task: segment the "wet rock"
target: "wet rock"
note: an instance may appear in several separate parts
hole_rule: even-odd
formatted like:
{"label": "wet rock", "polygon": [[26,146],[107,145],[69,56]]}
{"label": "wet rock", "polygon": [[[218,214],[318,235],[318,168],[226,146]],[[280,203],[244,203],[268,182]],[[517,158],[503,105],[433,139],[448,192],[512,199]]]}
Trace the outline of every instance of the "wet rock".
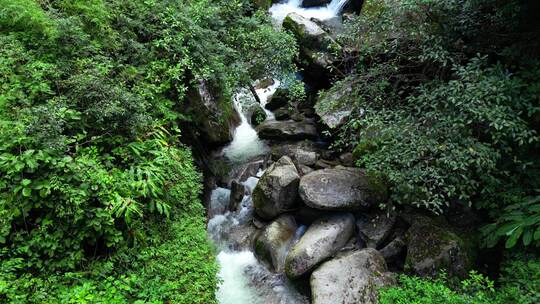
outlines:
{"label": "wet rock", "polygon": [[359,233],[360,238],[364,241],[367,247],[374,248],[378,248],[388,237],[391,233],[395,222],[396,222],[396,218],[395,214],[388,214],[382,211],[372,213],[368,214],[364,214],[358,217],[356,223]]}
{"label": "wet rock", "polygon": [[267,116],[266,112],[262,108],[261,106],[257,104],[258,106],[255,107],[252,112],[250,116],[250,121],[253,126],[257,126],[261,123],[266,120]]}
{"label": "wet rock", "polygon": [[242,184],[236,181],[232,181],[231,184],[231,190],[229,208],[230,211],[236,211],[238,206],[242,201],[244,196],[245,190],[245,186]]}
{"label": "wet rock", "polygon": [[285,272],[289,278],[297,278],[309,272],[316,266],[333,255],[345,245],[354,231],[354,217],[350,214],[342,214],[324,217],[317,220],[311,224],[305,233],[289,252],[285,262]]}
{"label": "wet rock", "polygon": [[276,120],[287,120],[291,118],[291,116],[289,110],[285,107],[282,107],[273,112]]}
{"label": "wet rock", "polygon": [[211,145],[220,145],[228,142],[232,140],[235,127],[240,123],[240,118],[236,112],[232,107],[232,103],[226,100],[219,88],[216,87],[204,80],[200,80],[188,90],[187,95],[186,112],[192,116],[195,124],[200,132],[203,140]]}
{"label": "wet rock", "polygon": [[255,253],[260,260],[262,260],[273,267],[276,272],[282,272],[284,268],[285,259],[288,251],[293,241],[297,227],[294,217],[290,215],[282,215],[265,228],[255,242]]}
{"label": "wet rock", "polygon": [[308,166],[312,166],[316,164],[317,160],[317,153],[313,151],[307,151],[300,148],[296,150],[294,154],[294,158],[297,162],[299,164]]}
{"label": "wet rock", "polygon": [[405,262],[405,269],[419,276],[436,276],[443,268],[449,275],[465,276],[470,266],[470,259],[466,249],[466,245],[463,240],[448,228],[441,225],[429,218],[421,216],[417,216],[411,221],[412,225],[407,232],[406,236],[407,246],[407,254]]}
{"label": "wet rock", "polygon": [[383,256],[387,262],[390,261],[395,261],[401,254],[405,248],[406,244],[402,237],[398,236],[390,242],[383,248],[379,251]]}
{"label": "wet rock", "polygon": [[285,156],[269,167],[260,179],[253,192],[253,202],[257,215],[264,219],[272,219],[285,212],[295,207],[298,195],[298,186],[300,177],[294,164],[289,157]]}
{"label": "wet rock", "polygon": [[306,165],[301,164],[297,166],[299,171],[299,174],[302,176],[306,175],[314,171],[315,170]]}
{"label": "wet rock", "polygon": [[317,138],[318,134],[315,126],[313,123],[306,121],[298,122],[289,120],[287,121],[266,121],[260,125],[256,129],[260,138],[264,139],[279,140],[295,140],[312,139]]}
{"label": "wet rock", "polygon": [[313,208],[325,210],[356,210],[368,208],[375,204],[381,203],[386,200],[386,187],[366,176],[363,170],[355,168],[343,167],[337,167],[333,169],[328,169],[318,170],[306,175],[301,178],[299,189],[300,196],[307,205]]}
{"label": "wet rock", "polygon": [[289,97],[288,92],[286,89],[282,88],[278,88],[274,93],[268,100],[265,106],[265,108],[271,111],[273,111],[283,107],[286,107],[289,103]]}
{"label": "wet rock", "polygon": [[307,140],[298,142],[294,142],[274,143],[271,149],[271,155],[273,160],[276,160],[286,155],[293,158],[296,150],[301,149],[306,151],[315,152],[317,153],[318,149],[315,146],[313,141]]}
{"label": "wet rock", "polygon": [[348,153],[341,154],[339,157],[340,162],[343,166],[347,166],[350,167],[354,166],[354,158],[352,153],[348,152]]}
{"label": "wet rock", "polygon": [[317,160],[315,167],[317,169],[329,169],[339,165],[340,164],[336,161],[327,160],[323,159]]}
{"label": "wet rock", "polygon": [[356,85],[351,81],[345,81],[338,84],[327,91],[318,98],[314,107],[317,115],[321,118],[321,122],[329,129],[337,129],[346,123],[352,113],[353,107],[355,103],[351,100],[352,88]]}
{"label": "wet rock", "polygon": [[296,13],[291,13],[283,20],[283,28],[290,31],[296,38],[300,47],[300,51],[301,63],[307,75],[310,79],[313,86],[327,86],[331,77],[330,68],[335,60],[331,49],[339,47],[333,38],[316,23]]}
{"label": "wet rock", "polygon": [[373,249],[362,249],[364,250],[353,251],[345,255],[335,258],[324,263],[314,271],[311,277],[310,282],[312,293],[312,304],[356,304],[360,303],[364,304],[377,303],[377,288],[396,283],[392,274],[387,272],[387,267],[383,257],[380,253]]}

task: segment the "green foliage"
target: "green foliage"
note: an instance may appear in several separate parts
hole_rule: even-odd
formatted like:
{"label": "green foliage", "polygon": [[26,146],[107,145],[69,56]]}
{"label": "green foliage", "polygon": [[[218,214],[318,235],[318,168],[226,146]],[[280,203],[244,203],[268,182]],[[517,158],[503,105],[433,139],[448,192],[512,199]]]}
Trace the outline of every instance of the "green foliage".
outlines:
{"label": "green foliage", "polygon": [[495,303],[492,299],[494,292],[493,282],[481,275],[473,271],[469,274],[469,278],[461,282],[459,287],[453,289],[444,275],[434,279],[425,279],[403,275],[399,276],[399,286],[386,289],[380,291],[379,299],[379,303],[384,304],[403,304],[407,303],[424,304],[434,304],[438,303],[443,304],[482,304]]}
{"label": "green foliage", "polygon": [[347,124],[336,132],[335,148],[354,150],[358,165],[365,167],[371,174],[384,180],[391,186],[391,204],[411,204],[441,214],[449,205],[473,205],[478,208],[487,208],[495,218],[508,204],[501,198],[515,191],[521,197],[529,195],[538,186],[538,168],[533,156],[538,148],[539,138],[535,126],[538,113],[538,54],[528,51],[526,56],[516,56],[517,50],[523,49],[522,37],[537,30],[520,23],[528,10],[520,1],[468,0],[436,1],[408,1],[372,0],[366,2],[361,15],[353,18],[347,23],[345,32],[337,40],[344,46],[338,54],[344,63],[340,68],[348,75],[320,97],[319,110],[339,109],[343,104],[353,108],[353,113]]}
{"label": "green foliage", "polygon": [[181,144],[179,125],[190,119],[185,111],[186,92],[202,79],[215,86],[222,98],[223,116],[230,115],[230,100],[233,90],[263,76],[273,76],[283,71],[293,72],[292,60],[297,52],[293,38],[285,33],[274,31],[267,16],[260,12],[254,14],[249,0],[221,1],[172,1],[66,0],[54,1],[0,0],[0,188],[0,302],[27,303],[116,303],[135,302],[214,303],[215,264],[206,240],[203,210],[200,203],[201,180],[188,147]]}
{"label": "green foliage", "polygon": [[533,245],[537,247],[540,246],[540,195],[526,198],[523,201],[508,205],[504,209],[496,219],[497,222],[485,226],[482,230],[487,247],[494,247],[500,239],[505,239],[505,248],[511,248],[517,245],[520,238],[524,247],[525,246]]}
{"label": "green foliage", "polygon": [[426,279],[401,275],[397,286],[384,289],[379,292],[379,303],[386,304],[404,304],[409,303],[422,304],[441,303],[458,304],[462,303],[489,304],[496,304],[513,303],[528,304],[537,303],[540,298],[540,261],[536,255],[517,255],[513,254],[508,256],[502,265],[502,276],[498,279],[496,289],[494,282],[482,275],[472,271],[467,279],[457,282],[444,276],[433,279]]}

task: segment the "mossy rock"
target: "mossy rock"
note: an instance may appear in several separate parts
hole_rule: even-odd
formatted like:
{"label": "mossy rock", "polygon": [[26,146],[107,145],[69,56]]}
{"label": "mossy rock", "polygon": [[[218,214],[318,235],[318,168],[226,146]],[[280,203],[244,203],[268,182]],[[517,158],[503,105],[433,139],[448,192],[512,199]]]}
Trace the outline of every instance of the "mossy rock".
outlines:
{"label": "mossy rock", "polygon": [[250,119],[253,126],[257,126],[266,120],[267,116],[266,112],[262,109],[263,108],[258,107],[256,108],[255,108],[252,114]]}
{"label": "mossy rock", "polygon": [[467,245],[464,240],[446,226],[426,216],[420,215],[415,215],[411,221],[412,225],[409,229],[406,236],[407,242],[407,254],[405,262],[405,270],[420,276],[436,277],[442,270],[453,276],[465,277],[470,269],[472,260]]}

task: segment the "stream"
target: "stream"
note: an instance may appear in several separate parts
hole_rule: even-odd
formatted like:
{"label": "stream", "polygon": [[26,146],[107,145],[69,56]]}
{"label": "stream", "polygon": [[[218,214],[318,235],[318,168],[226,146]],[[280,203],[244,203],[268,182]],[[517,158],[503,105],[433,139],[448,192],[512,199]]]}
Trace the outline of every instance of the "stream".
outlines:
{"label": "stream", "polygon": [[[234,106],[241,118],[241,123],[235,130],[232,142],[221,150],[218,156],[226,159],[236,167],[240,167],[252,163],[259,164],[254,173],[242,178],[235,177],[245,189],[243,197],[237,208],[230,209],[231,195],[231,189],[219,187],[211,191],[209,209],[209,219],[207,227],[208,234],[218,250],[217,260],[220,266],[218,275],[221,280],[216,296],[220,304],[309,304],[309,298],[290,282],[284,274],[277,274],[271,271],[257,260],[249,244],[256,231],[254,226],[253,205],[251,194],[261,176],[264,172],[265,156],[269,154],[270,148],[269,144],[259,138],[248,117],[250,106],[257,102],[251,91],[246,89],[239,89],[233,98]],[[323,20],[336,17],[348,0],[334,0],[326,6],[315,8],[301,8],[301,0],[290,0],[282,3],[274,4],[269,11],[275,23],[279,25],[288,14],[294,12],[308,18],[312,17]],[[270,85],[255,90],[262,108],[281,83],[275,79]],[[299,239],[306,227],[299,226],[295,239]],[[265,109],[267,120],[274,120],[273,113]]]}

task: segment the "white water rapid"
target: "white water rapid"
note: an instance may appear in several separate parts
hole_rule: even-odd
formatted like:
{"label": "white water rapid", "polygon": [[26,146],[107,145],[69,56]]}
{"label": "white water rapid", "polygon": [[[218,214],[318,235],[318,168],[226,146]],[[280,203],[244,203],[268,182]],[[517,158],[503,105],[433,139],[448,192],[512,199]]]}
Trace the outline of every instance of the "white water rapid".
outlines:
{"label": "white water rapid", "polygon": [[271,6],[269,11],[272,17],[277,24],[281,25],[282,22],[289,13],[296,13],[304,17],[309,19],[314,18],[321,20],[325,20],[333,18],[339,15],[346,4],[350,0],[333,0],[326,6],[305,8],[301,6],[303,0],[288,0],[282,3],[277,3]]}
{"label": "white water rapid", "polygon": [[[270,271],[258,261],[253,252],[249,241],[255,233],[255,228],[253,224],[253,206],[251,194],[258,182],[264,171],[260,170],[240,182],[245,188],[244,197],[235,211],[229,211],[231,196],[231,190],[219,187],[211,192],[208,214],[212,217],[209,221],[207,227],[208,234],[220,252],[217,257],[220,268],[218,275],[222,282],[218,287],[216,296],[220,304],[308,304],[308,300],[297,291],[283,274],[275,274]],[[234,105],[241,118],[241,123],[235,131],[232,142],[222,150],[222,154],[227,160],[237,166],[241,166],[268,153],[269,149],[266,143],[259,139],[256,131],[250,123],[249,115],[256,101],[250,90],[240,90],[234,97]],[[263,108],[270,97],[280,85],[279,81],[275,80],[265,88],[259,88],[255,90]],[[266,109],[267,119],[272,120],[275,115]],[[299,236],[304,231],[299,229]]]}

